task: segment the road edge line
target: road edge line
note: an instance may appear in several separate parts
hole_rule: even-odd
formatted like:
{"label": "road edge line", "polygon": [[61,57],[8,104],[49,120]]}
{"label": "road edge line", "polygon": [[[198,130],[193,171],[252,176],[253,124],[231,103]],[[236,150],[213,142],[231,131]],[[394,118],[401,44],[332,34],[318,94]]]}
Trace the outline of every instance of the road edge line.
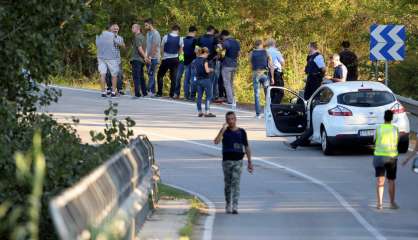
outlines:
{"label": "road edge line", "polygon": [[176,188],[189,194],[195,196],[205,203],[207,205],[208,209],[208,215],[205,220],[204,227],[203,236],[202,240],[211,240],[212,238],[213,227],[216,214],[216,209],[214,203],[207,198],[207,197],[203,195],[193,191],[177,185],[171,184],[164,182],[164,184],[171,187]]}
{"label": "road edge line", "polygon": [[[349,212],[365,230],[369,232],[375,239],[380,240],[386,240],[386,238],[374,227],[355,209],[351,206],[345,198],[334,189],[327,184],[320,180],[305,174],[296,170],[268,160],[258,157],[253,157],[253,160],[281,169],[283,169],[293,174],[303,178],[314,184],[319,185],[331,194],[345,210]],[[220,147],[213,146],[203,143],[199,143],[192,140],[182,139],[184,138],[175,137],[154,133],[142,131],[147,134],[181,141],[204,147],[215,150],[221,150]]]}

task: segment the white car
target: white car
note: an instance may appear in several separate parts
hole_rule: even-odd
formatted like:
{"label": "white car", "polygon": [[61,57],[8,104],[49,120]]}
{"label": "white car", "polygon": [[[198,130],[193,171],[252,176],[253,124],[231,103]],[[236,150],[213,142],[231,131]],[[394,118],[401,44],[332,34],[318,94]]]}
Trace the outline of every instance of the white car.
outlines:
{"label": "white car", "polygon": [[310,125],[313,130],[313,134],[310,140],[321,144],[324,154],[332,154],[335,148],[339,146],[356,145],[373,145],[373,141],[375,130],[379,124],[384,122],[384,112],[389,109],[394,112],[393,124],[399,128],[400,138],[398,148],[401,153],[408,151],[410,129],[409,122],[405,109],[396,98],[392,91],[383,84],[377,82],[363,81],[352,81],[354,82],[334,83],[323,85],[314,93],[310,99],[306,100],[293,91],[282,87],[269,87],[266,98],[265,117],[266,133],[268,137],[283,136],[300,136]]}

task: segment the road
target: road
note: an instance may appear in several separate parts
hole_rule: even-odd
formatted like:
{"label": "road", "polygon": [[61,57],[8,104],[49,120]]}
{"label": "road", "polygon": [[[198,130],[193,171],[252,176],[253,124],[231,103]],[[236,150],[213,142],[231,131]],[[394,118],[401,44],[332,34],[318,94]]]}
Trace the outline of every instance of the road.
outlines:
{"label": "road", "polygon": [[[131,116],[136,122],[135,132],[147,134],[155,146],[157,160],[160,166],[163,182],[180,186],[205,196],[216,206],[216,213],[212,231],[212,239],[319,239],[348,239],[352,240],[369,239],[418,239],[418,175],[413,173],[409,167],[398,167],[397,200],[401,208],[397,210],[386,209],[380,212],[375,210],[374,171],[369,153],[352,148],[337,156],[323,156],[319,146],[302,147],[296,151],[288,150],[282,143],[286,138],[265,138],[263,120],[255,119],[252,112],[238,111],[238,124],[247,130],[248,135],[255,160],[255,171],[252,175],[244,171],[241,184],[240,215],[228,215],[224,214],[223,183],[219,146],[215,146],[212,142],[223,122],[226,108],[218,107],[213,111],[219,117],[210,119],[196,117],[195,105],[187,102],[145,98],[135,100],[125,95],[117,100],[120,117]],[[89,129],[103,129],[103,111],[109,103],[100,97],[98,92],[65,88],[58,104],[49,107],[48,111],[61,121],[70,121],[72,115],[81,121],[77,127],[84,141],[89,141]]]}

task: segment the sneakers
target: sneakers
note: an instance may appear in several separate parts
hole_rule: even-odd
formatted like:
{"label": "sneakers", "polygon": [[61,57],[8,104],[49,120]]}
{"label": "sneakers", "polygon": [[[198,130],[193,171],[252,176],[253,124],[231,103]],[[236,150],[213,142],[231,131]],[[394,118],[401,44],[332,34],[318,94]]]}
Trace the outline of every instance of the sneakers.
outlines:
{"label": "sneakers", "polygon": [[111,94],[111,98],[118,98],[118,95],[116,93],[112,92]]}
{"label": "sneakers", "polygon": [[206,116],[204,117],[215,117],[217,116],[212,113],[208,113],[204,115]]}
{"label": "sneakers", "polygon": [[390,204],[390,209],[397,210],[395,209],[399,209],[399,207],[395,202]]}
{"label": "sneakers", "polygon": [[110,96],[112,92],[110,91],[112,90],[108,89],[107,88],[106,93],[109,97]]}
{"label": "sneakers", "polygon": [[227,204],[225,208],[226,215],[227,214],[232,214],[233,210],[232,212],[232,208],[231,205]]}
{"label": "sneakers", "polygon": [[118,94],[122,96],[125,95],[124,91],[122,90],[118,90]]}
{"label": "sneakers", "polygon": [[102,92],[101,97],[106,98],[107,97],[107,93],[106,92]]}
{"label": "sneakers", "polygon": [[284,144],[284,145],[289,148],[293,150],[296,150],[297,148],[297,146],[293,145],[290,143],[286,141],[282,143]]}
{"label": "sneakers", "polygon": [[262,118],[260,114],[259,114],[254,117],[257,119],[261,119]]}
{"label": "sneakers", "polygon": [[232,214],[238,214],[238,210],[237,209],[233,209],[235,210],[232,210]]}
{"label": "sneakers", "polygon": [[204,115],[201,111],[199,114],[198,112],[198,117],[203,117]]}

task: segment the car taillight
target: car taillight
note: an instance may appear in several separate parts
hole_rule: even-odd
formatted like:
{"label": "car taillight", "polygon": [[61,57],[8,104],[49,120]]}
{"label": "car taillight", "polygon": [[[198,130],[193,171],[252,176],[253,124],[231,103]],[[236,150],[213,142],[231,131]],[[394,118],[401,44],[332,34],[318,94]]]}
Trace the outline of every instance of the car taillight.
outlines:
{"label": "car taillight", "polygon": [[395,114],[405,113],[406,111],[406,110],[398,101],[396,104],[392,106],[391,111]]}
{"label": "car taillight", "polygon": [[328,110],[329,115],[334,116],[351,116],[353,115],[351,111],[347,108],[342,106],[337,105],[339,106],[337,106],[333,108]]}

